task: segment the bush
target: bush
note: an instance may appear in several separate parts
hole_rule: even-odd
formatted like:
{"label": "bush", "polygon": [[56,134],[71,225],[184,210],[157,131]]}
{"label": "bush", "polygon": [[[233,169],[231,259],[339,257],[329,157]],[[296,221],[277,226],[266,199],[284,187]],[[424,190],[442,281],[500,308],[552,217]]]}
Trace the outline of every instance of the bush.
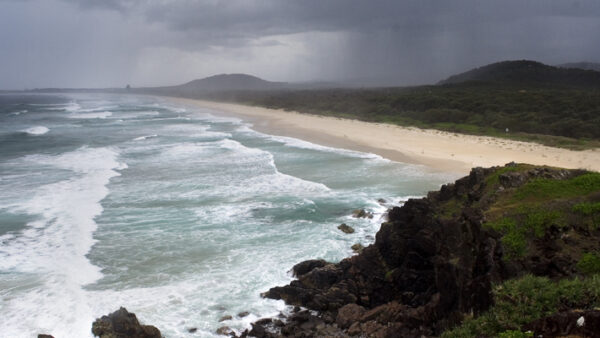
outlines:
{"label": "bush", "polygon": [[582,257],[577,264],[577,268],[584,274],[588,275],[600,273],[600,256],[596,253],[585,253]]}
{"label": "bush", "polygon": [[561,308],[572,308],[591,309],[600,306],[600,275],[596,274],[584,279],[566,279],[556,282],[544,277],[537,277],[529,275],[516,279],[507,281],[495,287],[493,292],[495,304],[489,311],[476,318],[468,318],[460,325],[443,333],[442,337],[448,338],[489,336],[490,337],[528,337],[528,333],[521,332],[524,325],[541,318],[555,313]]}

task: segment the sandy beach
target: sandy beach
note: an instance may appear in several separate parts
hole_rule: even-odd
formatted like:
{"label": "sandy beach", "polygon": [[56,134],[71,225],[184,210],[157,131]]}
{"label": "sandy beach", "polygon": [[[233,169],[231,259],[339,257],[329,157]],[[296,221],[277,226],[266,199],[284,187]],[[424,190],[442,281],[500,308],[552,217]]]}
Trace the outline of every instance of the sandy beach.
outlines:
{"label": "sandy beach", "polygon": [[181,104],[206,108],[221,112],[227,115],[238,117],[253,124],[253,129],[270,134],[292,137],[323,145],[373,153],[391,160],[425,165],[435,170],[465,174],[473,167],[481,166],[486,167],[514,162],[570,168],[579,168],[600,171],[600,149],[578,151],[549,147],[534,143],[522,142],[490,137],[458,134],[435,130],[404,127],[388,124],[366,122],[355,120],[320,116],[244,105],[178,98],[167,98]]}

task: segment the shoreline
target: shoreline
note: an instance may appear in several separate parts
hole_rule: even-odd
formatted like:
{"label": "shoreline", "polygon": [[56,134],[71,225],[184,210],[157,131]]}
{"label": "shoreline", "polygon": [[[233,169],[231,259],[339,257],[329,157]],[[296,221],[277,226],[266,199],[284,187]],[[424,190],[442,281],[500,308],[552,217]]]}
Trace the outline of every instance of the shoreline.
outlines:
{"label": "shoreline", "polygon": [[514,162],[567,168],[600,171],[600,149],[577,151],[550,147],[534,143],[509,140],[485,136],[478,136],[452,133],[438,130],[417,128],[315,115],[261,107],[194,99],[167,97],[160,97],[167,100],[181,104],[215,110],[228,115],[237,117],[251,123],[254,130],[269,134],[296,138],[322,145],[376,154],[393,161],[424,165],[434,170],[459,174],[466,174],[474,167],[489,167]]}

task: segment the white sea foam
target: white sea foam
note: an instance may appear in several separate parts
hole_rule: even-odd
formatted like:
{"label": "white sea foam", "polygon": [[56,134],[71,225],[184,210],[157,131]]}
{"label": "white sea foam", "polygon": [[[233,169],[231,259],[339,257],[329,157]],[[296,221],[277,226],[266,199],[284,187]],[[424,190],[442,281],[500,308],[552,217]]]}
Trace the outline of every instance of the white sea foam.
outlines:
{"label": "white sea foam", "polygon": [[99,112],[79,113],[72,113],[68,115],[69,118],[78,119],[104,119],[108,117],[112,116],[112,112],[108,111],[102,111],[104,112]]}
{"label": "white sea foam", "polygon": [[123,119],[136,119],[141,117],[156,116],[160,115],[160,112],[156,111],[123,111],[118,113],[119,117]]}
{"label": "white sea foam", "polygon": [[70,102],[66,104],[40,104],[38,105],[45,106],[51,106],[54,108],[45,108],[48,110],[58,110],[62,111],[73,112],[77,111],[81,109],[81,107],[78,103],[74,102]]}
{"label": "white sea foam", "polygon": [[10,115],[20,115],[28,112],[28,110],[21,110],[19,111],[11,112]]}
{"label": "white sea foam", "polygon": [[46,134],[49,130],[47,127],[43,126],[35,126],[26,129],[22,131],[26,133],[27,133],[31,135],[41,135]]}
{"label": "white sea foam", "polygon": [[163,129],[166,134],[177,136],[184,136],[197,138],[204,139],[219,139],[230,138],[233,136],[229,133],[214,131],[209,131],[210,127],[206,125],[192,124],[174,124],[168,126]]}
{"label": "white sea foam", "polygon": [[112,177],[120,175],[116,170],[126,168],[125,164],[118,162],[118,153],[115,149],[105,148],[83,148],[57,156],[35,155],[27,156],[24,160],[36,164],[46,165],[73,171],[73,176],[69,179],[41,186],[31,198],[14,207],[16,212],[29,214],[36,217],[21,234],[0,247],[0,270],[18,273],[22,276],[39,276],[42,287],[33,287],[15,298],[8,298],[4,303],[3,333],[9,337],[32,336],[40,332],[51,332],[54,336],[69,337],[82,337],[89,336],[89,323],[94,319],[88,299],[82,286],[98,280],[102,275],[99,268],[91,264],[86,256],[94,242],[92,235],[97,226],[94,219],[104,211],[100,203],[108,193],[107,184]]}
{"label": "white sea foam", "polygon": [[298,139],[289,137],[272,135],[261,133],[251,129],[252,125],[248,124],[244,124],[236,129],[237,132],[248,133],[277,142],[282,143],[286,146],[291,147],[310,150],[314,150],[323,152],[334,153],[346,156],[368,159],[373,159],[390,162],[377,154],[361,152],[346,149],[330,147],[321,145]]}
{"label": "white sea foam", "polygon": [[151,134],[153,135],[149,135],[137,137],[132,140],[137,141],[146,140],[146,139],[158,137],[158,135],[156,134]]}

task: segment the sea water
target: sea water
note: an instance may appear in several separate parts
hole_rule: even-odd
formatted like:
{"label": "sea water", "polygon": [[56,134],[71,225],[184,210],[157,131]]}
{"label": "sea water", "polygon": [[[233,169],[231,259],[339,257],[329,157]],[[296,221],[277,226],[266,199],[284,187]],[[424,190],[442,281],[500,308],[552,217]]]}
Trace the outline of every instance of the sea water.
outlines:
{"label": "sea water", "polygon": [[[290,267],[303,260],[320,258],[335,262],[353,254],[351,244],[371,244],[388,208],[415,196],[420,196],[454,178],[452,174],[436,173],[421,166],[389,161],[376,155],[326,147],[291,138],[255,132],[249,123],[213,110],[183,106],[164,99],[140,96],[66,95],[0,95],[0,337],[33,337],[42,332],[59,337],[91,337],[91,323],[98,317],[124,307],[137,314],[140,321],[157,326],[166,337],[213,337],[217,328],[225,325],[241,333],[254,320],[290,310],[280,301],[262,299],[259,293],[291,281]],[[353,219],[352,211],[362,207],[374,213],[373,219]],[[347,235],[336,228],[342,222],[357,230]],[[233,319],[218,322],[226,314]],[[251,314],[241,317],[236,314],[247,311]]]}

